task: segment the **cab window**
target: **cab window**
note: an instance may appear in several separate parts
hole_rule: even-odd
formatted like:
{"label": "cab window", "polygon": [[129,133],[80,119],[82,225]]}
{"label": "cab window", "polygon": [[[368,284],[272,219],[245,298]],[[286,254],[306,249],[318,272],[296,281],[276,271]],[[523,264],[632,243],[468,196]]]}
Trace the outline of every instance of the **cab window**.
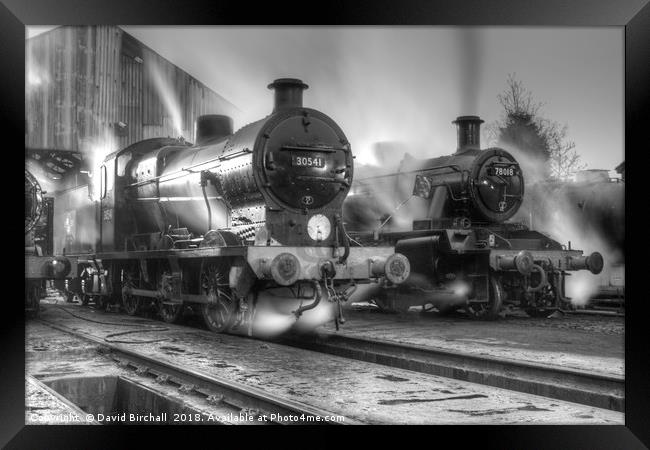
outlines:
{"label": "cab window", "polygon": [[128,153],[121,154],[117,159],[117,168],[116,173],[118,177],[122,177],[126,174],[126,170],[128,163],[132,158],[132,156],[131,152],[126,152]]}
{"label": "cab window", "polygon": [[103,199],[106,197],[107,187],[107,170],[105,165],[102,165],[100,169],[100,198]]}

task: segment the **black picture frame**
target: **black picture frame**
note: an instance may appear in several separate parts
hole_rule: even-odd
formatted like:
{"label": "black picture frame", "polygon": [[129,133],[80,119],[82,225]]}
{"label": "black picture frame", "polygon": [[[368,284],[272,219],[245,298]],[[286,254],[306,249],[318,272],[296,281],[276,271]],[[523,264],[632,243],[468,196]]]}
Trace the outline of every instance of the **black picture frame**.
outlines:
{"label": "black picture frame", "polygon": [[[626,190],[626,203],[644,209],[647,202],[634,200],[635,193],[644,194],[645,189],[636,190],[642,165],[639,156],[650,151],[647,135],[650,74],[650,6],[647,0],[491,0],[452,0],[438,1],[416,0],[339,0],[326,3],[289,1],[257,3],[228,0],[117,0],[109,1],[87,0],[2,0],[0,7],[0,59],[3,69],[0,73],[0,112],[6,146],[3,150],[5,175],[12,175],[2,184],[7,188],[19,183],[17,170],[13,170],[13,157],[24,143],[24,109],[25,25],[79,25],[86,24],[148,25],[447,25],[588,26],[625,26],[625,129],[626,157],[633,160],[627,165],[632,186]],[[645,249],[638,246],[625,252],[631,260],[628,264],[625,367],[626,387],[625,426],[436,427],[422,430],[430,443],[439,444],[452,440],[454,446],[472,441],[481,448],[643,448],[650,445],[650,351],[645,300],[640,294],[639,272],[646,263],[633,261],[635,257],[643,258]],[[13,270],[13,256],[20,253],[8,244],[21,240],[5,236],[5,285],[10,286],[2,300],[4,308],[1,344],[3,355],[0,371],[1,409],[0,444],[8,448],[39,447],[93,448],[135,446],[138,440],[133,431],[140,431],[171,444],[170,427],[42,427],[24,425],[24,312]],[[187,448],[189,439],[198,436],[209,446],[228,445],[223,431],[201,427],[199,431],[180,433],[180,443]],[[396,436],[403,441],[400,445],[423,445],[408,437],[411,432],[385,427],[371,432],[375,437]],[[632,229],[644,225],[641,211],[638,217],[626,220],[627,242],[644,242],[643,234]],[[330,432],[310,437],[308,444],[339,445],[342,439]],[[301,445],[300,437],[283,434],[278,445]],[[18,235],[20,228],[6,227],[7,236]],[[247,445],[253,433],[239,437]]]}

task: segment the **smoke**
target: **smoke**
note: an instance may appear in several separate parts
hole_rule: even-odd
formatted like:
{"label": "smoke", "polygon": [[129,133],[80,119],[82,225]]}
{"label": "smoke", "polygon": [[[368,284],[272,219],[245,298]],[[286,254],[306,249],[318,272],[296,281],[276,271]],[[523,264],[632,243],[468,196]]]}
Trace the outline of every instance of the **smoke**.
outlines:
{"label": "smoke", "polygon": [[312,302],[312,298],[296,299],[295,290],[299,288],[295,286],[291,288],[278,288],[262,291],[258,295],[253,323],[253,335],[262,338],[270,338],[279,336],[290,331],[309,332],[322,325],[333,320],[335,316],[335,303],[330,302],[327,293],[323,291],[321,300],[315,308],[304,311],[298,319],[294,313],[301,305],[306,306]]}
{"label": "smoke", "polygon": [[[374,163],[372,147],[375,142],[399,142],[407,144],[415,156],[422,157],[448,153],[454,149],[454,133],[450,131],[451,121],[458,114],[479,114],[477,100],[483,76],[483,31],[468,28],[426,27],[194,27],[168,29],[164,27],[124,27],[127,31],[179,65],[238,107],[233,116],[235,129],[269,114],[273,106],[273,93],[265,87],[277,77],[298,77],[310,86],[304,94],[304,105],[330,115],[341,127],[351,144],[358,164]],[[171,41],[165,37],[176,32],[182,39]]]}
{"label": "smoke", "polygon": [[26,169],[35,177],[38,182],[40,186],[42,191],[46,193],[50,193],[56,191],[57,187],[56,182],[51,179],[43,168],[36,160],[29,158],[25,160]]}
{"label": "smoke", "polygon": [[533,230],[541,232],[571,249],[580,250],[586,255],[596,251],[602,254],[604,259],[604,269],[597,276],[587,270],[573,271],[566,280],[566,294],[575,306],[584,306],[594,294],[598,293],[599,285],[611,275],[613,263],[620,261],[622,256],[619,249],[615,248],[601,232],[581,215],[580,208],[566,191],[570,184],[551,182],[543,179],[539,161],[516,149],[509,148],[509,150],[521,165],[526,182],[524,200],[520,209],[512,220],[525,223]]}
{"label": "smoke", "polygon": [[30,94],[34,93],[38,90],[48,88],[48,86],[52,81],[52,74],[43,66],[47,63],[41,64],[41,59],[48,60],[39,52],[37,55],[37,47],[30,41],[26,41],[26,63],[25,80],[26,92],[28,99]]}
{"label": "smoke", "polygon": [[153,59],[145,64],[147,76],[149,77],[158,93],[159,97],[162,101],[167,112],[171,118],[173,127],[177,137],[183,136],[184,129],[182,120],[181,107],[173,86],[168,78],[164,76],[162,67]]}
{"label": "smoke", "polygon": [[484,50],[482,43],[482,32],[476,28],[468,27],[457,30],[457,45],[459,58],[460,72],[459,96],[463,114],[475,114],[478,110],[478,100],[480,96],[483,64],[482,57]]}

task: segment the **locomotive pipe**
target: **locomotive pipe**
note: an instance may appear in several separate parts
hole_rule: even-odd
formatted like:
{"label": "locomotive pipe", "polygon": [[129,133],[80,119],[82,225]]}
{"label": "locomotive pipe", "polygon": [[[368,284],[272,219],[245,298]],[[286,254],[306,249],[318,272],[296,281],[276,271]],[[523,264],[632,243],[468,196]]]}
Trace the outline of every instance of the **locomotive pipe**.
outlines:
{"label": "locomotive pipe", "polygon": [[207,196],[206,189],[206,185],[207,184],[202,181],[201,185],[202,191],[206,206],[208,215],[208,222],[207,231],[212,230],[212,216],[210,204]]}
{"label": "locomotive pipe", "polygon": [[555,285],[557,289],[557,294],[560,301],[568,303],[571,301],[571,297],[566,297],[565,278],[559,270],[556,274],[556,283]]}
{"label": "locomotive pipe", "polygon": [[337,228],[339,231],[339,235],[342,236],[343,241],[344,245],[344,253],[339,259],[339,264],[345,264],[350,253],[350,243],[342,221],[338,213],[335,218],[337,224]]}
{"label": "locomotive pipe", "polygon": [[200,184],[202,191],[203,197],[206,205],[208,216],[208,224],[207,231],[212,230],[212,213],[211,208],[208,197],[206,192],[206,188],[208,181],[211,181],[214,185],[216,177],[217,176],[206,170],[201,172]]}
{"label": "locomotive pipe", "polygon": [[461,153],[467,150],[475,149],[476,150],[480,150],[480,124],[485,123],[477,116],[460,116],[453,122],[457,127],[457,149],[456,153]]}
{"label": "locomotive pipe", "polygon": [[303,312],[315,308],[320,302],[322,295],[321,287],[318,280],[312,280],[311,282],[314,289],[314,295],[311,303],[304,306],[300,306],[297,310],[293,311],[293,313],[297,319],[301,316]]}
{"label": "locomotive pipe", "polygon": [[268,85],[268,89],[273,89],[275,93],[274,113],[281,109],[301,107],[303,106],[303,91],[308,89],[308,85],[302,82],[302,80],[291,78],[281,78]]}
{"label": "locomotive pipe", "polygon": [[528,291],[529,292],[538,292],[548,284],[548,281],[546,273],[544,269],[540,266],[536,264],[532,264],[532,270],[538,271],[540,274],[540,281],[536,286],[532,287],[529,286]]}

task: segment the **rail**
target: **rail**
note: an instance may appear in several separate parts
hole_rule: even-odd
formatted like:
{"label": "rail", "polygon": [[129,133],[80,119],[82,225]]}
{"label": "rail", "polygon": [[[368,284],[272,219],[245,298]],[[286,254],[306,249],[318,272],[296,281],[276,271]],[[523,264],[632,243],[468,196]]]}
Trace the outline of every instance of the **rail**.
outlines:
{"label": "rail", "polygon": [[[102,338],[41,319],[41,323],[52,328],[96,344],[102,349],[104,354],[109,354],[121,367],[134,369],[140,374],[150,374],[169,381],[173,380],[177,384],[188,386],[188,390],[201,395],[211,391],[213,398],[219,398],[219,402],[231,405],[242,410],[255,411],[268,417],[305,416],[315,418],[307,422],[311,424],[360,424],[352,419],[346,418],[344,422],[326,421],[325,418],[335,416],[334,413],[266,392],[258,388],[222,378],[197,372],[185,367],[180,367],[168,362],[162,361],[130,349],[122,345],[108,342]],[[277,423],[297,423],[301,422],[284,422],[280,421]]]}

